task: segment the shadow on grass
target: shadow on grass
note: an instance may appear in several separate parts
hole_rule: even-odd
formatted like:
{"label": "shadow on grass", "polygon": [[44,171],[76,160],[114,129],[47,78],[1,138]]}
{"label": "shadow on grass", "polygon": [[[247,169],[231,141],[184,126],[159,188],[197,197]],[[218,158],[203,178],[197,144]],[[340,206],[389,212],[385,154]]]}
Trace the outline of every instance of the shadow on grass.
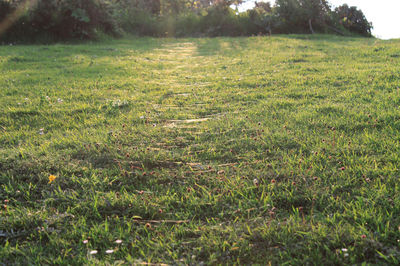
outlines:
{"label": "shadow on grass", "polygon": [[84,55],[87,60],[92,59],[98,59],[104,57],[118,57],[129,56],[133,54],[140,54],[150,52],[161,47],[165,43],[169,42],[167,39],[141,38],[130,37],[125,39],[99,42],[93,42],[70,44],[33,45],[0,46],[0,58],[3,57],[1,66],[6,69],[11,68],[16,68],[21,69],[22,66],[29,68],[29,63],[57,64],[57,63],[61,64],[65,63],[72,58],[76,58]]}
{"label": "shadow on grass", "polygon": [[341,36],[329,34],[290,34],[286,35],[274,35],[281,38],[291,39],[302,40],[318,40],[326,42],[337,42],[335,43],[344,42],[353,42],[358,41],[361,39],[368,39],[375,40],[374,38],[370,38],[353,36]]}
{"label": "shadow on grass", "polygon": [[207,56],[220,55],[225,53],[234,51],[237,52],[245,51],[248,48],[249,38],[241,37],[219,37],[217,38],[207,38],[194,40],[197,46],[197,55],[202,56]]}

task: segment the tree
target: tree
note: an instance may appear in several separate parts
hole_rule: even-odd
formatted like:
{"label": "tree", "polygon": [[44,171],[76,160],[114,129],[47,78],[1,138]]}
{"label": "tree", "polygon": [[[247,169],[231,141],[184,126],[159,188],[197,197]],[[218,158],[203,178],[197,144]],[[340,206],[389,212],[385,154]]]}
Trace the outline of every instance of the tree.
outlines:
{"label": "tree", "polygon": [[256,33],[264,33],[271,35],[275,17],[272,7],[270,2],[255,2],[255,7],[249,11],[249,17],[252,23],[256,25],[258,28],[258,32]]}
{"label": "tree", "polygon": [[309,28],[311,33],[314,33],[313,24],[313,22],[317,25],[320,30],[323,29],[326,20],[329,16],[330,11],[330,7],[327,1],[325,0],[299,0],[301,10],[304,16],[308,23]]}
{"label": "tree", "polygon": [[151,13],[151,14],[158,15],[160,14],[161,6],[161,0],[119,0],[118,2],[117,0],[119,7],[123,10],[136,9]]}
{"label": "tree", "polygon": [[302,32],[304,29],[304,17],[301,11],[300,4],[298,0],[276,0],[275,5],[275,10],[277,15],[280,22],[279,29],[282,32],[287,33]]}
{"label": "tree", "polygon": [[188,2],[187,0],[160,0],[160,14],[163,15],[175,15],[181,13],[186,9]]}
{"label": "tree", "polygon": [[327,0],[276,0],[276,11],[280,19],[284,26],[285,32],[310,32],[314,34],[315,30],[320,31],[325,31],[327,21],[330,17],[331,10]]}
{"label": "tree", "polygon": [[351,32],[354,32],[366,36],[371,36],[371,29],[373,28],[372,23],[367,21],[362,11],[353,6],[349,7],[346,3],[344,5],[337,7],[334,12],[334,16],[336,19],[343,27]]}
{"label": "tree", "polygon": [[272,11],[272,7],[270,2],[255,2],[255,9],[258,9],[263,11],[267,13],[271,13]]}

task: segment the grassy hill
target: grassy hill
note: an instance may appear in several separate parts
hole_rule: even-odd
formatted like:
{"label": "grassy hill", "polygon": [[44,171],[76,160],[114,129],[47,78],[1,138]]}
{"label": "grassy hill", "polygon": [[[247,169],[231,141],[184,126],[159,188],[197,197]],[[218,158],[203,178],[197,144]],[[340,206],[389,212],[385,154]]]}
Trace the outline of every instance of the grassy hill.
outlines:
{"label": "grassy hill", "polygon": [[90,44],[38,46],[0,46],[0,53],[0,237],[0,261],[4,264],[62,264],[189,263],[334,264],[377,263],[398,264],[400,260],[400,41],[324,36],[291,35],[272,37],[192,39],[164,39],[136,38]]}

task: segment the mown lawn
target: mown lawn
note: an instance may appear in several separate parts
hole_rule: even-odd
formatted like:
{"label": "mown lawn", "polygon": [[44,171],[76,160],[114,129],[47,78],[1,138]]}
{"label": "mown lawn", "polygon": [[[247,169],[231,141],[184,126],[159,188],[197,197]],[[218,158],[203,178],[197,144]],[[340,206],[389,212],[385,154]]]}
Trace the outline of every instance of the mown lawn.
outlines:
{"label": "mown lawn", "polygon": [[400,257],[400,40],[386,41],[318,35],[295,35],[271,37],[194,39],[165,39],[135,38],[86,44],[40,46],[0,46],[0,264],[124,264],[134,263],[205,264],[231,263],[244,264],[353,264],[365,262],[375,264],[399,264]]}

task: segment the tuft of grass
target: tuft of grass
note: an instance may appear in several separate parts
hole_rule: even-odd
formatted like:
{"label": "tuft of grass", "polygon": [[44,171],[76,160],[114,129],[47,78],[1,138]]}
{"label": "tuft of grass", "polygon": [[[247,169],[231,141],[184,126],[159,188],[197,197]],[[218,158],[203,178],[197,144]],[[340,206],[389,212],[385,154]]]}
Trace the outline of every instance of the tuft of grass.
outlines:
{"label": "tuft of grass", "polygon": [[130,264],[145,263],[220,264],[398,264],[400,260],[400,190],[399,186],[400,114],[399,42],[323,35],[311,36],[284,35],[275,37],[179,39],[132,38],[79,45],[24,46],[0,47],[0,200],[0,262],[4,264]]}

